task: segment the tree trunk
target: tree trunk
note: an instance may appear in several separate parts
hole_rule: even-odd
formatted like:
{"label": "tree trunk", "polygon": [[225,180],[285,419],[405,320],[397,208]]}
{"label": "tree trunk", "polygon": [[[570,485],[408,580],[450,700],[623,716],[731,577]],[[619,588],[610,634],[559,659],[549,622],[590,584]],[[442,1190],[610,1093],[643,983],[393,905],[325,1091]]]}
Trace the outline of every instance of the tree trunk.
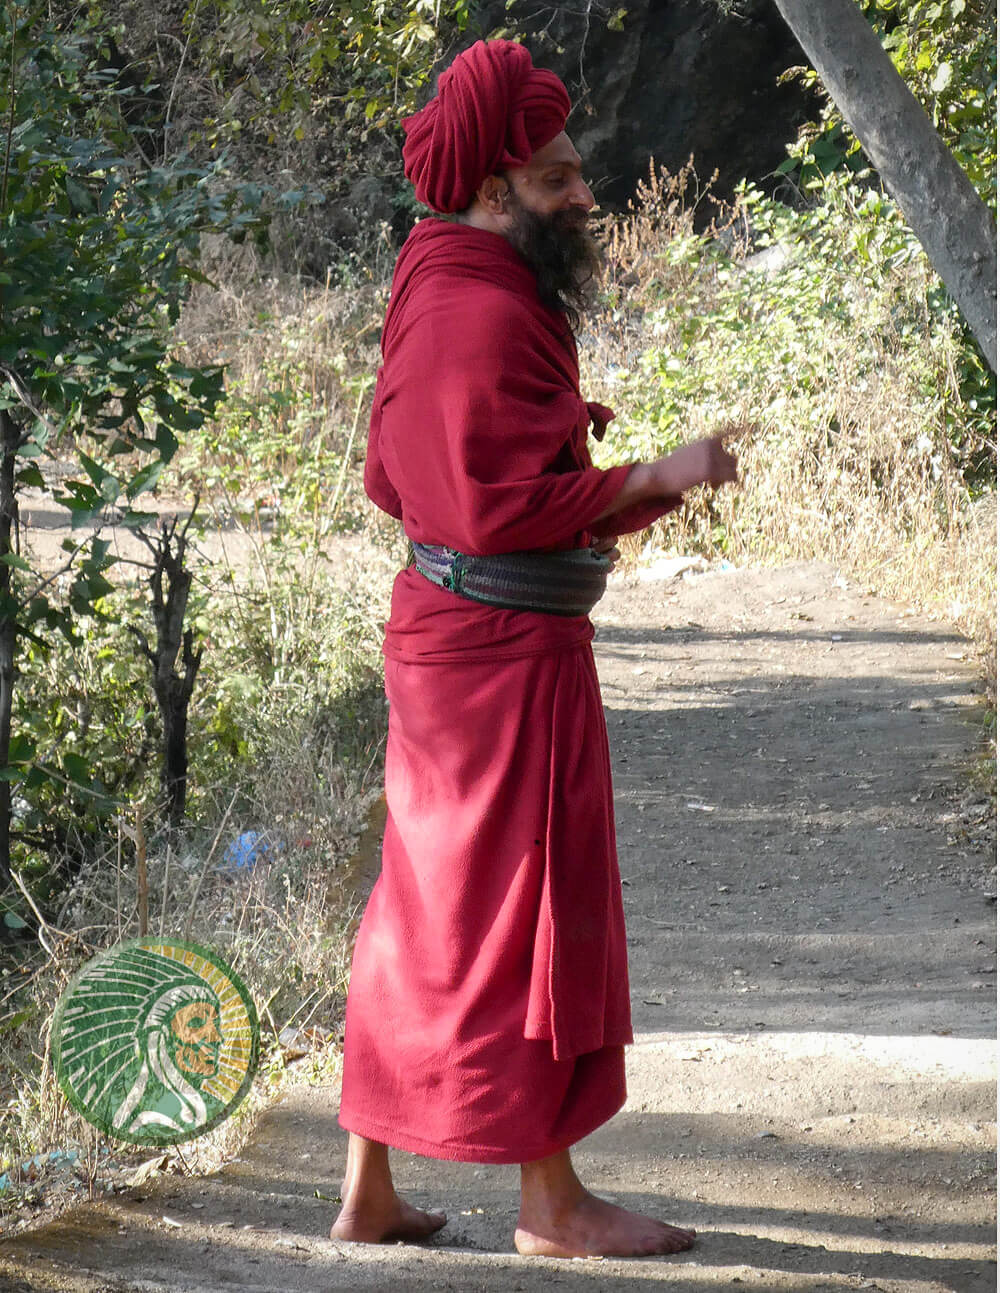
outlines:
{"label": "tree trunk", "polygon": [[[139,536],[153,554],[154,560],[149,582],[152,595],[151,610],[156,632],[156,644],[152,647],[144,634],[134,625],[131,630],[151,666],[153,687],[163,724],[163,760],[161,770],[161,785],[164,792],[167,822],[172,828],[181,825],[185,814],[188,766],[187,739],[188,708],[202,656],[202,650],[195,650],[193,632],[183,626],[193,574],[185,567],[187,530],[194,518],[197,502],[182,532],[177,533],[177,520],[164,521],[156,541],[140,532]],[[184,672],[177,673],[178,657]]]}
{"label": "tree trunk", "polygon": [[[12,593],[11,567],[0,561],[0,768],[7,769],[10,750],[17,636],[17,624]],[[14,477],[17,451],[20,441],[19,427],[7,411],[0,411],[0,557],[13,553],[12,534],[15,526],[17,505]],[[0,892],[11,883],[10,835],[12,810],[11,782],[3,779],[0,783]]]}
{"label": "tree trunk", "polygon": [[934,128],[926,113],[902,80],[855,0],[774,0],[836,104],[897,202],[944,284],[957,303],[992,368],[996,372],[996,229],[990,212]]}
{"label": "tree trunk", "polygon": [[[169,825],[176,828],[181,825],[185,814],[188,764],[187,743],[188,708],[202,654],[193,650],[193,635],[190,629],[184,632],[181,658],[185,672],[178,677],[171,666],[168,672],[165,666],[169,646],[159,645],[160,665],[154,677],[154,690],[159,706],[164,729],[163,758],[161,781],[166,800],[166,814]],[[187,593],[186,587],[181,597],[186,605]]]}

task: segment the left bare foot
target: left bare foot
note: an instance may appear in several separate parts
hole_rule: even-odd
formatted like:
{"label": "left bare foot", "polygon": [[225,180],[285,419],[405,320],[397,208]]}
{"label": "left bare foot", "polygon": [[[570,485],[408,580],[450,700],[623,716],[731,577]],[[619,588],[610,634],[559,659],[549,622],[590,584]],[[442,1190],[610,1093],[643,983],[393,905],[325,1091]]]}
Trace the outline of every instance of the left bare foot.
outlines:
{"label": "left bare foot", "polygon": [[540,1209],[530,1211],[523,1206],[515,1234],[515,1246],[521,1254],[565,1258],[595,1256],[635,1257],[671,1254],[689,1249],[695,1241],[695,1231],[678,1228],[606,1202],[585,1190],[571,1207],[558,1213]]}

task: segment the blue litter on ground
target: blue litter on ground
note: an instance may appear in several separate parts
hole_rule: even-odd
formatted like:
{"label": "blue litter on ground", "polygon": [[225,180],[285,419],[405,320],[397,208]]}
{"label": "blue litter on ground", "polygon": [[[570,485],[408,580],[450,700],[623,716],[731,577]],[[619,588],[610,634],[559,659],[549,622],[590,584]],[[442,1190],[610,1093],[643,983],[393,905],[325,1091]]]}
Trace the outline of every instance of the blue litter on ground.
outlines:
{"label": "blue litter on ground", "polygon": [[[48,1153],[37,1154],[21,1163],[21,1172],[23,1176],[27,1176],[33,1168],[38,1169],[48,1166],[72,1165],[79,1159],[79,1152],[74,1150],[68,1151],[56,1150]],[[12,1187],[13,1183],[8,1172],[4,1172],[0,1177],[0,1195]]]}
{"label": "blue litter on ground", "polygon": [[222,861],[217,870],[230,874],[251,871],[260,863],[269,859],[280,850],[280,845],[275,842],[265,833],[251,830],[241,833],[228,845],[223,854]]}

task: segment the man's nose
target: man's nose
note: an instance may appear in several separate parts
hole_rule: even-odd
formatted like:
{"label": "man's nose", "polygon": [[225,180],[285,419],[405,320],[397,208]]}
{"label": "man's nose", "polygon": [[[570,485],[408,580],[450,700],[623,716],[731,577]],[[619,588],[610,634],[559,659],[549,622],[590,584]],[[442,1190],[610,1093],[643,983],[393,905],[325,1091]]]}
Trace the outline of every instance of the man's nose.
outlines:
{"label": "man's nose", "polygon": [[571,195],[571,204],[575,207],[579,207],[589,212],[595,205],[594,195],[582,177],[577,180]]}

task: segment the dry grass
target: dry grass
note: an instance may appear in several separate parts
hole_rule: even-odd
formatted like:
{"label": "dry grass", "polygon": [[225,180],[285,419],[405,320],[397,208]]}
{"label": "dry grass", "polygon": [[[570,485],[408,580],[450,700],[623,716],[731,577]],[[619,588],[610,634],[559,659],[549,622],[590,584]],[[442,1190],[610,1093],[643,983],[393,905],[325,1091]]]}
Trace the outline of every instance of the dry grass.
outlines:
{"label": "dry grass", "polygon": [[[104,844],[92,845],[89,859],[55,907],[39,941],[6,948],[0,990],[0,1133],[4,1165],[16,1187],[0,1196],[2,1224],[15,1225],[32,1215],[32,1198],[48,1204],[81,1196],[52,1171],[37,1184],[18,1182],[18,1165],[40,1151],[76,1150],[94,1189],[122,1182],[121,1173],[150,1152],[125,1149],[96,1134],[68,1107],[51,1071],[48,1030],[56,1004],[74,971],[100,950],[144,933],[196,942],[217,952],[247,982],[261,1017],[263,1069],[244,1105],[218,1128],[172,1155],[173,1171],[205,1171],[236,1150],[257,1116],[289,1077],[279,1039],[284,1029],[309,1030],[312,1041],[330,1040],[295,1066],[295,1080],[327,1074],[335,1064],[358,902],[352,857],[380,793],[385,704],[378,673],[379,616],[385,613],[390,563],[373,565],[360,555],[345,557],[338,572],[349,583],[366,582],[363,600],[337,589],[326,576],[299,585],[270,568],[271,595],[256,595],[269,584],[252,570],[231,589],[234,610],[224,612],[216,600],[213,627],[219,649],[237,653],[205,664],[191,730],[192,826],[170,836],[155,831],[156,809],[148,804],[143,816],[146,860],[144,881],[137,865],[137,815],[131,810]],[[277,670],[259,697],[241,699],[241,676],[253,673],[249,658],[255,652]],[[240,839],[252,831],[258,859],[253,867],[237,867]],[[240,734],[246,748],[228,755],[212,747]],[[227,648],[223,617],[235,617]],[[220,779],[206,785],[209,769]]]}
{"label": "dry grass", "polygon": [[[752,442],[741,444],[742,488],[692,496],[681,511],[657,524],[653,540],[671,550],[723,554],[735,561],[825,560],[836,564],[888,599],[905,601],[953,623],[974,641],[985,681],[995,696],[996,624],[996,496],[990,491],[973,500],[962,476],[971,451],[995,453],[995,442],[968,435],[958,453],[948,423],[961,409],[956,373],[960,344],[954,332],[936,325],[925,304],[936,279],[921,256],[900,255],[877,273],[860,264],[852,245],[853,223],[864,229],[865,210],[833,203],[844,232],[813,265],[793,250],[778,277],[746,266],[753,238],[753,211],[715,206],[707,233],[694,232],[694,205],[712,201],[689,167],[676,176],[652,173],[626,216],[607,223],[609,310],[582,353],[587,385],[619,410],[605,458],[640,457],[708,432],[729,418],[756,418],[761,428]],[[670,386],[683,416],[664,429],[658,392]],[[717,320],[693,343],[689,333],[692,311]],[[828,321],[818,328],[807,316],[813,305],[828,311]],[[663,367],[674,357],[681,373]]]}
{"label": "dry grass", "polygon": [[[66,896],[59,913],[43,932],[44,946],[23,948],[16,971],[6,971],[7,1001],[28,1017],[14,1030],[0,1035],[0,1085],[10,1093],[0,1116],[4,1160],[14,1188],[0,1195],[0,1230],[31,1218],[32,1183],[23,1177],[18,1166],[40,1150],[75,1150],[79,1155],[76,1179],[85,1179],[91,1191],[109,1188],[154,1151],[122,1147],[97,1134],[68,1106],[54,1076],[49,1055],[49,1030],[55,1005],[77,969],[100,950],[144,933],[191,941],[217,951],[249,985],[261,1020],[262,1068],[249,1096],[236,1113],[207,1135],[169,1152],[173,1171],[211,1171],[243,1144],[257,1117],[291,1077],[324,1079],[335,1066],[357,909],[349,858],[381,791],[376,783],[365,789],[358,783],[328,806],[326,839],[288,841],[278,828],[261,842],[267,851],[252,870],[233,871],[226,864],[226,846],[234,837],[224,818],[219,840],[149,840],[146,885],[140,885],[126,843],[135,823],[122,823],[123,848],[115,847],[94,858]],[[330,1038],[290,1071],[277,1038],[288,1028],[308,1033],[314,1039]],[[40,1172],[44,1201],[79,1198],[79,1184],[70,1190]]]}

